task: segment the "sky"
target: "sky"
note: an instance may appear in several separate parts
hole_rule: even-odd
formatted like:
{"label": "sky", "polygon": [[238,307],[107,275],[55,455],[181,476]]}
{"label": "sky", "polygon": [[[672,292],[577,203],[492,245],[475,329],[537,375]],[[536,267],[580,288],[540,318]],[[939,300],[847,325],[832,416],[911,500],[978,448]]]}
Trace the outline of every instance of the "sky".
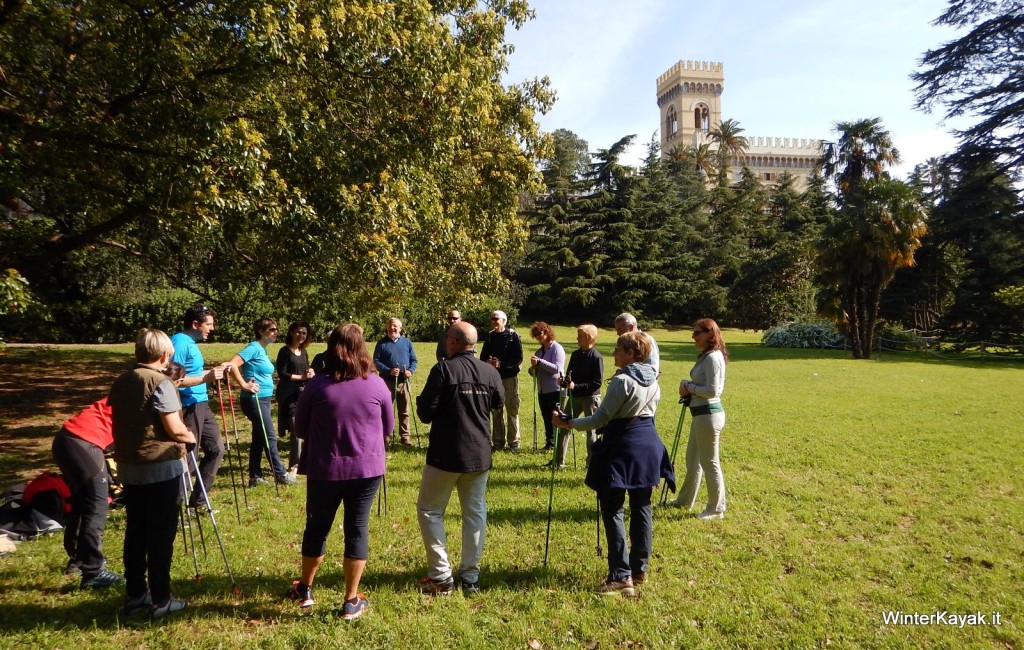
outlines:
{"label": "sky", "polygon": [[724,62],[723,119],[737,119],[746,136],[836,139],[833,123],[880,116],[905,161],[893,173],[902,178],[927,158],[952,152],[956,142],[949,129],[964,122],[943,124],[941,108],[931,115],[914,109],[912,74],[924,53],[956,37],[955,31],[930,25],[946,9],[946,0],[779,0],[775,2],[667,0],[531,0],[537,17],[506,37],[514,47],[506,77],[507,84],[548,75],[559,97],[553,109],[538,118],[544,132],[566,127],[587,141],[591,151],[609,147],[623,136],[636,133],[636,142],[624,161],[636,164],[659,127],[660,114],[656,101],[656,78],[681,59]]}

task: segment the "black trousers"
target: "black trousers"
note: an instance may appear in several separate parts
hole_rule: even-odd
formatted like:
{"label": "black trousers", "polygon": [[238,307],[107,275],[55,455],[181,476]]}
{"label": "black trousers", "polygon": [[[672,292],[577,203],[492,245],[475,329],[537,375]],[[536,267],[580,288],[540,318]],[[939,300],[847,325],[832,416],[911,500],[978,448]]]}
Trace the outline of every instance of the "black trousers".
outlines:
{"label": "black trousers", "polygon": [[[182,412],[183,421],[187,428],[195,434],[203,456],[198,465],[198,475],[201,479],[208,494],[210,492],[224,455],[224,446],[216,419],[209,405],[208,400],[191,405],[183,407]],[[190,500],[191,505],[203,504],[204,499],[197,479]]]}
{"label": "black trousers", "polygon": [[71,561],[80,568],[84,579],[88,580],[98,575],[105,565],[105,559],[102,549],[102,540],[108,511],[109,475],[102,450],[95,445],[73,435],[63,428],[53,440],[52,449],[54,458],[71,492],[71,511],[67,514],[64,524],[64,547]]}
{"label": "black trousers", "polygon": [[559,391],[538,394],[538,404],[541,411],[541,416],[543,420],[545,429],[545,446],[552,447],[555,442],[555,437],[552,419],[552,413],[559,404]]}
{"label": "black trousers", "polygon": [[302,555],[306,557],[322,557],[326,551],[326,540],[332,528],[339,507],[343,504],[344,558],[363,559],[368,558],[368,531],[371,507],[382,477],[378,476],[370,478],[334,481],[307,479],[307,508],[306,523],[302,544]]}
{"label": "black trousers", "polygon": [[154,603],[161,604],[171,597],[170,580],[170,570],[182,491],[182,476],[166,481],[143,485],[125,484],[123,493],[126,512],[126,525],[124,543],[124,559],[126,586],[126,595],[131,599],[142,597],[147,589],[147,582]]}

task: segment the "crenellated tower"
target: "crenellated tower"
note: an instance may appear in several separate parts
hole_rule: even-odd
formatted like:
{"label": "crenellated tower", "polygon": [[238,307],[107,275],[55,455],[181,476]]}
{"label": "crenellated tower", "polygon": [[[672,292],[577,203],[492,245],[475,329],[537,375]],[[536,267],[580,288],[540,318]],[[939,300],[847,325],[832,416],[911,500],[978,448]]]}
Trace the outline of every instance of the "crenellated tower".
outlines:
{"label": "crenellated tower", "polygon": [[[681,60],[657,78],[657,102],[659,107],[662,155],[667,155],[678,146],[697,147],[711,141],[707,134],[722,123],[721,97],[724,89],[724,64],[720,62]],[[776,182],[784,172],[797,178],[799,188],[805,187],[807,179],[820,164],[822,155],[821,140],[802,138],[756,137],[743,133],[749,143],[745,153],[730,161],[729,177],[732,182],[739,181],[743,166],[749,167],[761,182],[770,184]]]}
{"label": "crenellated tower", "polygon": [[678,62],[657,79],[657,99],[661,116],[661,142],[663,151],[667,151],[679,144],[695,145],[702,136],[722,122],[721,97],[724,87],[724,63],[686,60]]}

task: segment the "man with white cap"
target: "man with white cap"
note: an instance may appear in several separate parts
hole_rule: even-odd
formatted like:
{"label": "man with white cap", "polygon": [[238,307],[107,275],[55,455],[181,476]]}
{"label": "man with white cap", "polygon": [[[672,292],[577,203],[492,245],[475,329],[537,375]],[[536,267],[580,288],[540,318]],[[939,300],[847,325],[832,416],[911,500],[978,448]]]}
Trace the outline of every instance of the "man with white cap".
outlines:
{"label": "man with white cap", "polygon": [[487,335],[481,350],[481,359],[496,368],[501,378],[504,392],[504,404],[492,411],[492,442],[495,449],[503,449],[507,446],[510,451],[517,451],[520,447],[520,438],[519,411],[520,401],[518,376],[523,359],[522,343],[519,334],[512,328],[507,326],[507,316],[505,312],[497,310],[490,314],[491,331]]}

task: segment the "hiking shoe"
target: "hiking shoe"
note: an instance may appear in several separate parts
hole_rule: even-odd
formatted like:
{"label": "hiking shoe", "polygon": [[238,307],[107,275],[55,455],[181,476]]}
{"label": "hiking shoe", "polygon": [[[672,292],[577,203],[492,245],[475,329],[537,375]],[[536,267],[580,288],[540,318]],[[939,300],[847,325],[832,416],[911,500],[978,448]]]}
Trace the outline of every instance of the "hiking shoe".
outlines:
{"label": "hiking shoe", "polygon": [[120,584],[124,582],[124,577],[105,568],[97,574],[89,578],[82,576],[81,587],[86,588],[103,589]]}
{"label": "hiking shoe", "polygon": [[696,514],[696,518],[702,520],[720,520],[724,519],[724,512],[704,511],[697,515]]}
{"label": "hiking shoe", "polygon": [[253,488],[262,485],[267,485],[268,481],[261,476],[256,476],[254,477],[250,477],[248,483],[248,487]]}
{"label": "hiking shoe", "polygon": [[459,586],[464,596],[471,597],[480,593],[479,581],[471,582],[460,578]]}
{"label": "hiking shoe", "polygon": [[69,576],[76,577],[80,577],[82,573],[80,566],[73,560],[69,560],[64,571],[64,575]]}
{"label": "hiking shoe", "polygon": [[516,452],[520,451],[520,444],[518,443],[514,443],[508,447],[509,451],[512,452]]}
{"label": "hiking shoe", "polygon": [[151,618],[154,620],[158,620],[168,614],[178,612],[184,610],[187,606],[187,602],[183,600],[171,597],[163,604],[158,606],[154,605],[151,611]]}
{"label": "hiking shoe", "polygon": [[455,586],[453,577],[449,576],[448,578],[441,580],[433,579],[429,577],[423,578],[417,585],[418,590],[423,594],[434,595],[449,595],[454,592]]}
{"label": "hiking shoe", "polygon": [[124,606],[121,610],[121,614],[125,617],[131,617],[142,612],[151,610],[153,604],[150,592],[146,591],[139,597],[126,599]]}
{"label": "hiking shoe", "polygon": [[599,585],[596,591],[599,595],[616,596],[620,596],[631,597],[635,595],[635,590],[631,576],[620,581],[606,580]]}
{"label": "hiking shoe", "polygon": [[641,586],[646,582],[647,578],[647,573],[646,572],[642,573],[636,573],[632,574],[632,579],[633,585],[637,588]]}
{"label": "hiking shoe", "polygon": [[286,473],[274,478],[277,484],[289,486],[298,483],[298,479]]}
{"label": "hiking shoe", "polygon": [[312,590],[311,586],[304,585],[300,580],[294,580],[290,590],[286,592],[285,597],[298,603],[299,607],[303,609],[309,609],[316,603],[312,596]]}
{"label": "hiking shoe", "polygon": [[346,600],[343,606],[341,616],[342,620],[353,620],[363,615],[369,609],[369,604],[362,593],[358,593],[352,600]]}

